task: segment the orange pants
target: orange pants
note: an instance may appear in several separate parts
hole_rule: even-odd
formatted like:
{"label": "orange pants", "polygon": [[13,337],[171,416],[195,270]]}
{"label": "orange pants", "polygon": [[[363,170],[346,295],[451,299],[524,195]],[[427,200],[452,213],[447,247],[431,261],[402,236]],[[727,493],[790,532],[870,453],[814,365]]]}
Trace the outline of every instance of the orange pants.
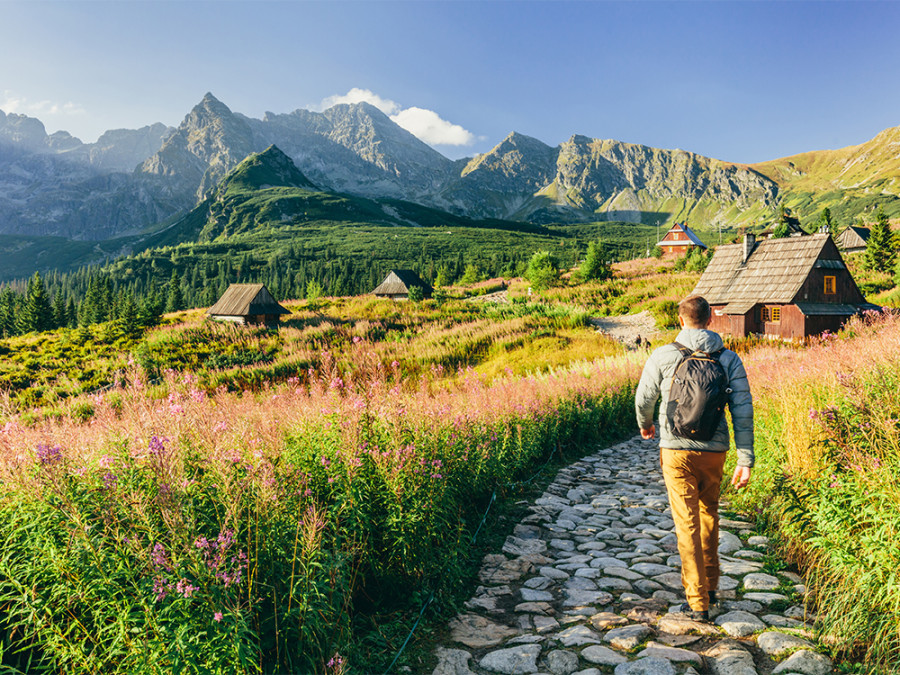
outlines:
{"label": "orange pants", "polygon": [[726,453],[668,449],[661,448],[661,463],[677,537],[678,547],[682,563],[682,582],[687,600],[692,610],[698,611],[709,610],[709,591],[717,589],[719,578],[718,538],[719,530],[718,506]]}

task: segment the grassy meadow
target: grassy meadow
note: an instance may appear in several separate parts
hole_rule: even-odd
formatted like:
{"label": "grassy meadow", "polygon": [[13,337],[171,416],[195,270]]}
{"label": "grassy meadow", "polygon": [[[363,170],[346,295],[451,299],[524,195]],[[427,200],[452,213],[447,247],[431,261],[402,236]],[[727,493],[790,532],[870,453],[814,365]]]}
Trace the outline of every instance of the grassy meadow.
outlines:
{"label": "grassy meadow", "polygon": [[[528,476],[552,457],[575,457],[633,431],[633,389],[647,355],[625,350],[590,327],[589,317],[648,310],[663,329],[670,326],[672,305],[694,286],[699,273],[673,271],[671,263],[650,259],[618,264],[612,280],[558,286],[530,297],[525,282],[510,282],[504,304],[487,301],[500,282],[449,289],[443,299],[401,304],[362,296],[286,302],[293,313],[278,331],[209,324],[199,309],[171,314],[164,325],[143,334],[124,334],[114,322],[84,329],[23,336],[0,341],[0,482],[0,665],[8,672],[131,673],[383,672],[399,649],[424,600],[434,592],[431,618],[452,614],[457,593],[474,578],[472,539],[495,490]],[[735,507],[756,515],[775,537],[784,556],[807,573],[811,597],[835,652],[864,663],[868,672],[885,672],[900,659],[900,577],[896,570],[900,516],[900,409],[895,399],[900,361],[900,315],[855,318],[842,333],[794,346],[760,340],[731,341],[746,362],[757,409],[757,468],[749,490],[728,495]]]}

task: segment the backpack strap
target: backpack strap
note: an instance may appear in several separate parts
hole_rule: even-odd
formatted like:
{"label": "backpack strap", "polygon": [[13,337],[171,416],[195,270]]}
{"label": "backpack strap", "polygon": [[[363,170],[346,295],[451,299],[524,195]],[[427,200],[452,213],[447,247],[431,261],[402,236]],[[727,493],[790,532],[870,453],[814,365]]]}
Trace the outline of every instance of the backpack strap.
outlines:
{"label": "backpack strap", "polygon": [[684,358],[691,356],[695,351],[676,341],[670,344],[674,346],[679,350]]}

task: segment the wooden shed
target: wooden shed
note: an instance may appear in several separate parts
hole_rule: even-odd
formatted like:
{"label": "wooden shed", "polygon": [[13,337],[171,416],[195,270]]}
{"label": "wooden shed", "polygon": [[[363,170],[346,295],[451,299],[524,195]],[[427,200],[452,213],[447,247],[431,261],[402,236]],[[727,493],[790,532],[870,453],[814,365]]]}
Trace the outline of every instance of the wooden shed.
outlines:
{"label": "wooden shed", "polygon": [[867,248],[867,243],[870,233],[870,229],[866,227],[847,226],[837,237],[837,245],[845,252],[852,252],[863,251]]}
{"label": "wooden shed", "polygon": [[396,300],[404,300],[408,298],[410,288],[417,286],[423,288],[423,296],[427,298],[432,296],[433,289],[429,284],[420,278],[418,274],[412,270],[396,269],[390,271],[382,283],[371,292],[378,297],[384,297]]}
{"label": "wooden shed", "polygon": [[663,251],[664,255],[679,255],[688,253],[693,248],[698,248],[705,250],[708,248],[690,228],[684,223],[676,223],[657,244]]}
{"label": "wooden shed", "polygon": [[881,309],[875,305],[866,302],[845,264],[835,243],[827,233],[808,236],[761,240],[757,242],[753,235],[746,235],[742,243],[718,247],[713,258],[693,292],[706,298],[712,309],[711,330],[743,337],[753,333],[772,335],[787,339],[802,338],[828,331],[837,331],[848,317],[867,309]]}
{"label": "wooden shed", "polygon": [[254,324],[269,325],[278,323],[281,315],[291,313],[275,300],[264,284],[231,284],[219,300],[205,312],[213,319],[243,324]]}

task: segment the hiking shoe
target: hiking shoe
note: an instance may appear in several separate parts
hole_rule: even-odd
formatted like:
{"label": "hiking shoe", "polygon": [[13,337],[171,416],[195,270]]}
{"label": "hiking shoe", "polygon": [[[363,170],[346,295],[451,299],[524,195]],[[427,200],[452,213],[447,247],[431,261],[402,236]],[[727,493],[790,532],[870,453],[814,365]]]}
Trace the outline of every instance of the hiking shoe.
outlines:
{"label": "hiking shoe", "polygon": [[708,610],[693,610],[688,603],[684,603],[678,608],[678,613],[683,615],[692,620],[700,622],[709,623],[710,619]]}
{"label": "hiking shoe", "polygon": [[717,591],[713,590],[712,590],[708,592],[709,598],[709,602],[710,606],[716,605],[718,604]]}

